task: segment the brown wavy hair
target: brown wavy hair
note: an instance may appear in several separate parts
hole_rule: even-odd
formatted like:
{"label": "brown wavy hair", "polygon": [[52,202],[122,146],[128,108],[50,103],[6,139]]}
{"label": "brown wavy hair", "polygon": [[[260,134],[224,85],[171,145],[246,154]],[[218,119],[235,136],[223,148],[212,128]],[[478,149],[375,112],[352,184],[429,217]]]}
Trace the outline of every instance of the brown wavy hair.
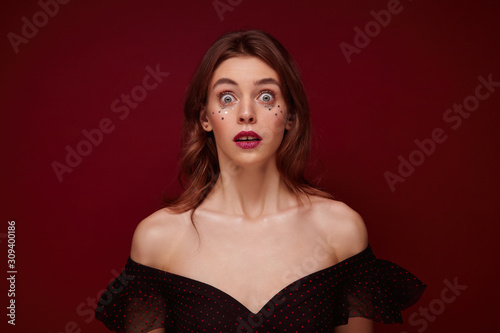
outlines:
{"label": "brown wavy hair", "polygon": [[166,206],[175,212],[180,213],[191,210],[191,220],[195,210],[204,200],[213,188],[220,174],[215,138],[212,132],[205,132],[200,122],[200,112],[207,102],[208,88],[214,72],[222,62],[230,58],[242,56],[251,56],[261,59],[276,71],[279,77],[283,94],[292,124],[290,129],[286,130],[281,144],[276,153],[276,164],[282,179],[288,188],[295,193],[300,204],[300,195],[304,194],[329,198],[333,198],[330,194],[313,185],[305,178],[304,174],[310,149],[311,131],[308,100],[296,65],[290,54],[276,39],[266,32],[258,30],[245,30],[226,33],[217,39],[208,50],[194,74],[185,94],[183,111],[184,115],[182,133],[179,172],[179,180],[184,189],[183,193],[177,198],[173,200],[166,200]]}

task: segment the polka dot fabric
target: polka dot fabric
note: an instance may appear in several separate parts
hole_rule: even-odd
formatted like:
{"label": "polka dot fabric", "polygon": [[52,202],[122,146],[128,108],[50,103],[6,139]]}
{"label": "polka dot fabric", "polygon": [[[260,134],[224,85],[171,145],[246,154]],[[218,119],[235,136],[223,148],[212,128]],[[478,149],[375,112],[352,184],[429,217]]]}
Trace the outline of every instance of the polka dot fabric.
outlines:
{"label": "polka dot fabric", "polygon": [[170,308],[164,293],[165,286],[161,272],[133,262],[129,259],[126,265],[120,276],[110,283],[105,291],[101,296],[98,303],[95,314],[97,319],[101,320],[110,330],[118,332],[147,332],[154,329],[169,326],[173,318],[169,310]]}
{"label": "polka dot fabric", "polygon": [[417,302],[426,287],[421,281],[401,267],[389,261],[377,259],[369,246],[365,250],[339,263],[301,278],[285,287],[264,305],[258,313],[253,313],[227,293],[208,284],[192,279],[139,264],[129,257],[121,276],[114,280],[101,297],[96,312],[96,318],[104,323],[112,332],[146,332],[163,326],[167,332],[330,332],[336,326],[347,324],[349,317],[363,317],[382,323],[402,323],[401,311]]}

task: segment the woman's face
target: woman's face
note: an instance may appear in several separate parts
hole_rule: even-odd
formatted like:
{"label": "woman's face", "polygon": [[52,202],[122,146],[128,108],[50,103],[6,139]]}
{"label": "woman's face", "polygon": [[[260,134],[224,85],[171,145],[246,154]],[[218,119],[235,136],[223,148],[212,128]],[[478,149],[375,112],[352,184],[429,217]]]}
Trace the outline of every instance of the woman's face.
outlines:
{"label": "woman's face", "polygon": [[220,163],[235,163],[239,166],[264,164],[274,162],[275,154],[283,138],[284,131],[292,126],[288,118],[287,109],[282,93],[278,75],[275,70],[257,57],[236,57],[223,61],[215,71],[208,89],[207,105],[203,109],[200,115],[200,119],[203,127],[206,131],[213,131],[217,146]]}

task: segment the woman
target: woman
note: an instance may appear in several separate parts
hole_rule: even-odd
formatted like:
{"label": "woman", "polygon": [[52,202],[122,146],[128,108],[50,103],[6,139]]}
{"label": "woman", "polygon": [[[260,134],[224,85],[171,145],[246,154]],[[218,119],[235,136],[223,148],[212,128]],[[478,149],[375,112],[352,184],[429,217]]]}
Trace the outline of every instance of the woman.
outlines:
{"label": "woman", "polygon": [[358,213],[307,182],[303,175],[309,150],[310,134],[309,110],[304,88],[293,60],[280,43],[267,33],[253,30],[229,33],[222,36],[207,51],[187,90],[184,107],[184,123],[180,172],[186,189],[180,197],[141,222],[134,233],[130,256],[121,277],[112,282],[102,296],[96,309],[96,317],[116,332],[247,332],[290,331],[309,332],[325,331],[346,332],[372,332],[372,320],[386,323],[401,322],[400,311],[417,302],[425,287],[416,277],[397,265],[375,258],[368,244],[366,226]]}

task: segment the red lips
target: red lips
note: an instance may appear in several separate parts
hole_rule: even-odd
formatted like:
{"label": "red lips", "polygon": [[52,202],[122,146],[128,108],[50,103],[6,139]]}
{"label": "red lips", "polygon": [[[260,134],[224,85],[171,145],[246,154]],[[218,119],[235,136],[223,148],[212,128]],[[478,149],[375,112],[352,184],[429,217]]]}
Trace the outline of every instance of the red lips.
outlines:
{"label": "red lips", "polygon": [[241,131],[234,137],[233,141],[258,141],[262,140],[262,139],[258,134],[253,131]]}
{"label": "red lips", "polygon": [[241,131],[235,136],[233,140],[236,144],[239,147],[243,149],[252,149],[258,146],[260,143],[262,139],[258,134],[252,131]]}

